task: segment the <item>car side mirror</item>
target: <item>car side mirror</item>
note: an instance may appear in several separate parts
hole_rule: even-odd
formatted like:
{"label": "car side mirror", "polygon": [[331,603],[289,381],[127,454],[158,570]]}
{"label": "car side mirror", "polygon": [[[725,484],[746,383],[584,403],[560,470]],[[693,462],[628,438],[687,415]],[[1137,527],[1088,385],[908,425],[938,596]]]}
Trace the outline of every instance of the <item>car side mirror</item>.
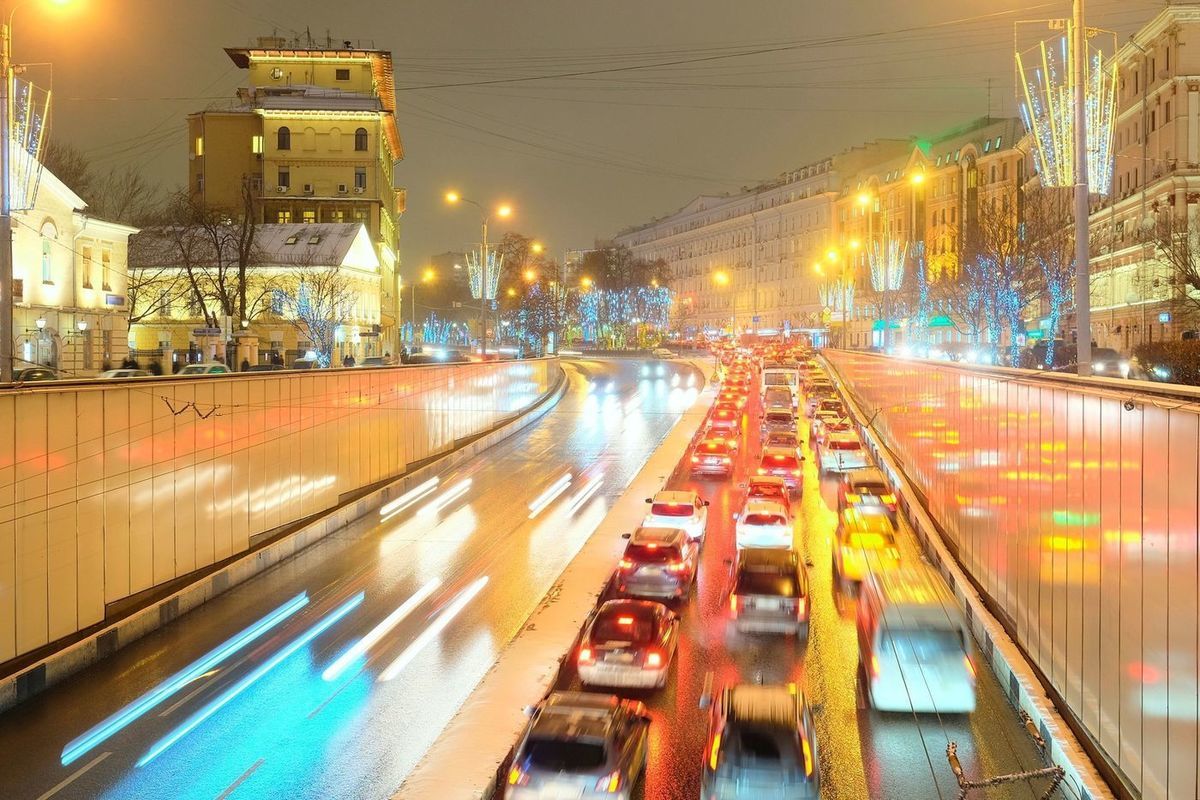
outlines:
{"label": "car side mirror", "polygon": [[623,533],[622,535],[621,533],[621,538],[626,539],[630,539],[632,534],[630,533]]}
{"label": "car side mirror", "polygon": [[646,498],[644,503],[651,504],[653,503],[653,498]]}
{"label": "car side mirror", "polygon": [[739,513],[735,512],[736,513],[732,514],[732,518],[735,522],[739,517]]}
{"label": "car side mirror", "polygon": [[710,505],[710,501],[706,500],[702,500],[703,506],[707,507]]}

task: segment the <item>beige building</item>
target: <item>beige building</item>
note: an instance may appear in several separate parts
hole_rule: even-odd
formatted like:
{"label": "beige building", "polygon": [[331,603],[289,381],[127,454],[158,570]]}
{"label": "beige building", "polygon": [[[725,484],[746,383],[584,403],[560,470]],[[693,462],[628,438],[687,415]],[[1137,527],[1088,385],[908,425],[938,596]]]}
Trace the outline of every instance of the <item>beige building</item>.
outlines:
{"label": "beige building", "polygon": [[129,236],[137,229],[93,218],[86,211],[86,203],[47,169],[42,169],[34,207],[13,214],[14,329],[16,369],[34,365],[51,366],[64,378],[94,376],[107,364],[116,364],[126,357],[128,319],[127,292],[128,279],[127,262]]}
{"label": "beige building", "polygon": [[189,187],[194,198],[210,206],[243,209],[248,191],[260,223],[361,223],[367,228],[379,262],[380,333],[389,350],[396,351],[398,300],[398,227],[405,205],[405,191],[394,187],[394,166],[404,155],[397,125],[391,53],[354,47],[347,41],[343,47],[298,46],[276,37],[262,37],[256,47],[226,49],[233,63],[248,72],[248,87],[239,90],[235,101],[226,109],[213,108],[188,116]]}
{"label": "beige building", "polygon": [[[393,352],[380,336],[380,265],[373,240],[363,223],[261,224],[255,231],[254,265],[247,281],[248,306],[254,309],[247,326],[230,336],[224,331],[207,328],[206,318],[190,289],[185,268],[180,263],[179,231],[152,229],[136,234],[131,243],[130,272],[139,285],[133,313],[141,320],[133,326],[130,336],[142,360],[158,359],[168,372],[170,365],[193,361],[228,361],[236,367],[244,360],[252,364],[277,362],[288,365],[320,348],[307,325],[297,321],[296,305],[306,301],[324,311],[332,328],[332,362],[339,365],[347,355],[357,360]],[[216,280],[215,258],[204,257],[191,266],[201,284],[209,285]],[[204,302],[211,316],[220,313],[213,300]]]}
{"label": "beige building", "polygon": [[1170,269],[1155,258],[1154,249],[1144,238],[1160,214],[1173,213],[1185,218],[1190,229],[1195,231],[1200,203],[1200,49],[1200,3],[1168,4],[1118,51],[1119,64],[1113,193],[1094,204],[1090,224],[1092,236],[1092,337],[1098,344],[1127,352],[1140,343],[1178,338],[1186,331],[1200,329],[1194,303],[1183,299],[1184,288]]}

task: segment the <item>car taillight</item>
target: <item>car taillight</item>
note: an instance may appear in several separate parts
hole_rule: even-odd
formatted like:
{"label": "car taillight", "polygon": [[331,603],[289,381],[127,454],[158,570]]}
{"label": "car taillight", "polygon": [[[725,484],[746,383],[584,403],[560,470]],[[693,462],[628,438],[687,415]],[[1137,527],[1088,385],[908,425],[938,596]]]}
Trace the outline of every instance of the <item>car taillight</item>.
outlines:
{"label": "car taillight", "polygon": [[964,655],[963,660],[966,668],[970,674],[972,679],[975,680],[976,676],[975,668],[969,656]]}
{"label": "car taillight", "polygon": [[846,504],[858,504],[861,500],[861,495],[854,493],[847,493],[845,496]]}
{"label": "car taillight", "polygon": [[794,476],[800,476],[801,474],[801,470],[799,469],[796,469],[791,471]]}
{"label": "car taillight", "polygon": [[727,456],[722,458],[722,463],[725,464],[731,464],[731,458]]}
{"label": "car taillight", "polygon": [[663,658],[661,654],[656,651],[651,651],[647,653],[644,666],[648,669],[656,669],[662,666],[663,662]]}
{"label": "car taillight", "polygon": [[597,783],[595,789],[598,792],[613,793],[619,792],[621,785],[621,773],[616,770],[601,778]]}
{"label": "car taillight", "polygon": [[507,781],[509,785],[523,786],[529,783],[529,775],[522,770],[517,766],[513,766],[510,770]]}
{"label": "car taillight", "polygon": [[730,594],[730,606],[731,616],[735,619],[738,617],[741,606],[740,598],[735,594]]}
{"label": "car taillight", "polygon": [[892,506],[896,504],[896,499],[894,495],[890,494],[880,495],[881,502],[888,506]]}
{"label": "car taillight", "polygon": [[714,734],[710,744],[708,766],[711,771],[716,771],[719,759],[721,736],[719,732]]}
{"label": "car taillight", "polygon": [[595,663],[595,659],[594,654],[590,647],[581,647],[578,656],[578,663],[582,665],[589,665]]}
{"label": "car taillight", "polygon": [[798,619],[802,619],[806,617],[807,606],[806,597],[799,597],[796,602],[796,615]]}
{"label": "car taillight", "polygon": [[669,571],[679,573],[685,571],[686,567],[685,562],[679,561],[675,561],[673,562],[669,562],[666,566]]}
{"label": "car taillight", "polygon": [[634,565],[632,561],[626,558],[622,558],[619,562],[619,570],[626,571],[632,569]]}

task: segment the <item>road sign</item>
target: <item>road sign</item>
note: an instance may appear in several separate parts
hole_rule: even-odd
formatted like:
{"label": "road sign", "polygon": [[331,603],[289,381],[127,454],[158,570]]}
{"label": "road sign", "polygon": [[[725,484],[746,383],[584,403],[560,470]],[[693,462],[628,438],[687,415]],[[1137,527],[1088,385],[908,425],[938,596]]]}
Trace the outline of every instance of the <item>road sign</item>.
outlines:
{"label": "road sign", "polygon": [[754,315],[752,318],[752,322],[756,324],[760,322],[760,318],[761,319],[759,315]]}
{"label": "road sign", "polygon": [[1171,312],[1160,312],[1158,316],[1158,321],[1163,324],[1171,322]]}

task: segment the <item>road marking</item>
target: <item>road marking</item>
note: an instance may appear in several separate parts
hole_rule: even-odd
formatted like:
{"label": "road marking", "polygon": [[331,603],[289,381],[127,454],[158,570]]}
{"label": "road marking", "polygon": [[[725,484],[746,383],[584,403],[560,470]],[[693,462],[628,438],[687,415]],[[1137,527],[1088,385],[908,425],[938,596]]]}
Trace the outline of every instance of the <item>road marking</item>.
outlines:
{"label": "road marking", "polygon": [[158,715],[161,717],[166,717],[188,702],[208,686],[205,684],[201,684],[194,689],[179,700],[167,708]]}
{"label": "road marking", "polygon": [[244,772],[228,787],[215,799],[217,800],[225,800],[263,764],[266,759],[260,758]]}
{"label": "road marking", "polygon": [[111,755],[111,752],[104,752],[82,767],[65,779],[37,798],[37,800],[46,800],[56,794],[106,758]]}

